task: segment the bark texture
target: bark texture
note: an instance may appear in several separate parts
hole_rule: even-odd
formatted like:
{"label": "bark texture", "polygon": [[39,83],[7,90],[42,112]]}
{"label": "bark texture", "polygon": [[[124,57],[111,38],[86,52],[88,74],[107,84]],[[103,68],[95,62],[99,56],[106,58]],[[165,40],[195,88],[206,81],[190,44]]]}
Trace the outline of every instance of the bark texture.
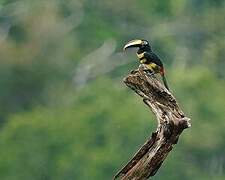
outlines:
{"label": "bark texture", "polygon": [[191,126],[190,119],[186,117],[178,105],[174,97],[161,83],[155,76],[149,76],[145,73],[143,69],[140,68],[136,70],[131,72],[128,76],[124,78],[124,83],[130,88],[143,98],[143,102],[147,105],[156,116],[158,122],[158,126],[156,131],[152,133],[151,137],[145,143],[138,151],[134,156],[116,175],[113,179],[132,180],[144,180],[154,176],[173,147],[178,141],[178,139],[183,130]]}

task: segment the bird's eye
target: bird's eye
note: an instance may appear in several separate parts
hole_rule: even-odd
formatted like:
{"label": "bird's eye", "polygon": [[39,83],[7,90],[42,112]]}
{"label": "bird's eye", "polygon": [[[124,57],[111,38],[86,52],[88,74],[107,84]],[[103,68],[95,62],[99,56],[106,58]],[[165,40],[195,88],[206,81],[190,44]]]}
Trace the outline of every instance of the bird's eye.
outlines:
{"label": "bird's eye", "polygon": [[146,45],[149,43],[146,41],[144,41],[143,44]]}

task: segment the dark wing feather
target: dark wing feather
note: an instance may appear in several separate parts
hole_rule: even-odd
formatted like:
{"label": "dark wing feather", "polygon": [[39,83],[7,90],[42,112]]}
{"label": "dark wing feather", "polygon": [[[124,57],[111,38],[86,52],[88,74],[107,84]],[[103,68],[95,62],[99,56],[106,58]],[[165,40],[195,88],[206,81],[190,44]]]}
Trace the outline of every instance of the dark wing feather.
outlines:
{"label": "dark wing feather", "polygon": [[163,65],[160,59],[157,55],[152,52],[148,53],[150,52],[146,52],[145,51],[144,56],[147,60],[147,63],[154,63],[159,66],[162,67],[163,67]]}

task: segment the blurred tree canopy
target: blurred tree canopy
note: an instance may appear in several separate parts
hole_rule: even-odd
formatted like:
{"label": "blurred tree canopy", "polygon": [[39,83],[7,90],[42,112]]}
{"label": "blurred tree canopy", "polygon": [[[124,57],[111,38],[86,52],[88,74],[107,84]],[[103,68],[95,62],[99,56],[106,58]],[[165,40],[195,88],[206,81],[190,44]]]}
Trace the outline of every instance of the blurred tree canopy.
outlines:
{"label": "blurred tree canopy", "polygon": [[140,1],[132,0],[116,1],[88,0],[32,0],[0,0],[0,175],[0,179],[7,180],[82,179],[111,179],[116,172],[132,155],[155,128],[155,119],[138,97],[129,90],[125,88],[121,81],[124,75],[139,65],[133,50],[122,55],[122,47],[128,40],[138,38],[148,39],[156,52],[164,62],[170,86],[184,110],[192,120],[192,127],[183,133],[178,145],[168,158],[154,179],[191,179],[220,180],[225,179],[225,131],[225,113],[224,109],[225,89],[224,57],[225,41],[225,2],[221,0],[157,0],[144,0]]}

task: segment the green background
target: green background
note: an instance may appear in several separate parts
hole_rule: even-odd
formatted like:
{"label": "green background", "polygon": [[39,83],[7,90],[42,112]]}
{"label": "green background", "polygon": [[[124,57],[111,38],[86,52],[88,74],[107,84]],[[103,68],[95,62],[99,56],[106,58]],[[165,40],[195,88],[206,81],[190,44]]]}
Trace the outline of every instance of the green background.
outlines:
{"label": "green background", "polygon": [[225,65],[224,59],[225,55],[225,2],[221,0],[118,0],[111,1],[91,0],[0,0],[0,180],[100,180],[111,179],[115,174],[130,158],[145,141],[156,127],[156,122],[155,118],[139,97],[135,94],[122,83],[122,79],[133,69],[138,68],[138,63],[134,49],[123,53],[122,48],[125,43],[132,39],[141,38],[148,39],[155,52],[159,55],[166,67],[166,75],[171,89],[185,113],[192,121],[192,127],[184,131],[176,147],[169,155],[157,174],[153,179],[158,180],[220,180],[225,179]]}

